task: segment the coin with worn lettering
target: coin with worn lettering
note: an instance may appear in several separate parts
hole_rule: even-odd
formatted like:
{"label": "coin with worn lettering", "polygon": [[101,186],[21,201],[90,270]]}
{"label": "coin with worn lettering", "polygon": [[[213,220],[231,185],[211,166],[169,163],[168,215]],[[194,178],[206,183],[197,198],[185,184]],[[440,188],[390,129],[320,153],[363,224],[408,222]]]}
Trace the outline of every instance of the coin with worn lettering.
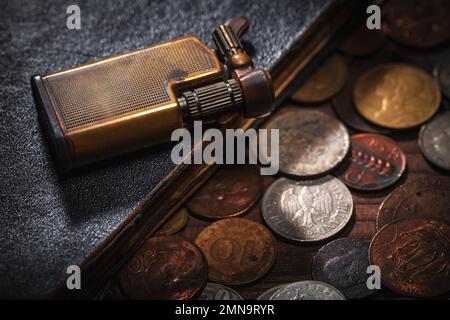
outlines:
{"label": "coin with worn lettering", "polygon": [[450,51],[447,51],[439,60],[435,68],[434,74],[438,81],[441,89],[445,96],[449,97],[450,99]]}
{"label": "coin with worn lettering", "polygon": [[429,297],[439,295],[450,291],[450,226],[440,221],[426,218],[409,218],[394,222],[385,226],[377,232],[371,243],[369,256],[371,265],[377,265],[380,269],[382,283],[390,289],[401,294],[418,297]]}
{"label": "coin with worn lettering", "polygon": [[450,179],[435,177],[421,178],[408,182],[397,188],[383,201],[379,209],[377,219],[377,229],[379,230],[384,226],[397,220],[416,217],[426,217],[432,219],[443,220],[450,224]]}
{"label": "coin with worn lettering", "polygon": [[288,285],[283,289],[274,294],[271,300],[346,300],[344,295],[337,289],[328,284],[322,282],[316,281],[300,281]]}
{"label": "coin with worn lettering", "polygon": [[156,235],[170,235],[174,234],[184,228],[187,223],[188,219],[188,213],[186,209],[182,208],[179,210],[166,222],[157,230]]}
{"label": "coin with worn lettering", "polygon": [[342,57],[336,54],[330,57],[321,64],[292,95],[292,100],[303,103],[318,103],[326,100],[330,98],[340,91],[346,82],[348,72],[346,63]]}
{"label": "coin with worn lettering", "polygon": [[358,56],[356,57],[366,56],[374,53],[381,49],[385,43],[385,38],[383,33],[376,29],[370,30],[365,24],[353,31],[345,40],[341,42],[339,46],[339,50],[343,53],[352,56]]}
{"label": "coin with worn lettering", "polygon": [[395,183],[402,175],[406,168],[406,156],[398,145],[391,139],[381,135],[362,133],[351,136],[351,154],[347,157],[345,162],[338,170],[336,174],[346,185],[355,189],[368,191],[379,190],[387,187]]}
{"label": "coin with worn lettering", "polygon": [[[345,157],[349,149],[350,144],[350,140],[348,132],[344,125],[336,119],[320,111],[299,109],[291,109],[289,111],[277,114],[268,120],[268,121],[263,127],[267,129],[279,129],[279,170],[288,175],[304,177],[322,174],[329,171],[338,165]],[[269,145],[269,154],[273,153]]]}
{"label": "coin with worn lettering", "polygon": [[285,178],[281,178],[274,182],[267,190],[262,201],[262,210],[263,218],[271,229],[278,234],[288,239],[303,242],[319,241],[333,236],[343,229],[350,219],[353,211],[353,203],[351,194],[347,187],[338,179],[330,175],[318,179],[297,181]]}
{"label": "coin with worn lettering", "polygon": [[278,292],[287,286],[289,284],[282,284],[269,289],[262,293],[257,299],[258,300],[271,300],[272,297]]}
{"label": "coin with worn lettering", "polygon": [[198,299],[199,300],[243,300],[243,298],[234,290],[233,289],[223,285],[214,283],[207,283],[207,284],[200,295]]}
{"label": "coin with worn lettering", "polygon": [[421,69],[411,65],[396,63],[390,63],[377,66],[369,70],[358,79],[355,86],[353,94],[353,98],[357,111],[366,119],[378,125],[393,129],[405,129],[415,127],[423,123],[432,117],[438,110],[441,100],[441,92],[436,82],[431,76]]}
{"label": "coin with worn lettering", "polygon": [[369,266],[369,261],[368,256],[370,241],[358,239],[342,238],[333,241],[322,247],[315,256],[312,265],[312,275],[315,280],[327,283],[338,289],[349,299],[353,299],[364,298],[371,294],[373,290],[368,289],[366,282],[368,277],[367,270]]}
{"label": "coin with worn lettering", "polygon": [[450,170],[450,110],[437,115],[429,122],[423,125],[419,134],[419,145],[422,152],[427,159],[435,165],[446,170]]}
{"label": "coin with worn lettering", "polygon": [[417,48],[430,48],[446,42],[450,39],[450,21],[448,18],[450,14],[450,2],[447,0],[390,0],[382,7],[383,27],[383,31],[391,38],[405,45]]}
{"label": "coin with worn lettering", "polygon": [[209,279],[215,282],[228,285],[239,285],[249,283],[258,279],[267,273],[274,263],[276,256],[276,251],[274,241],[272,235],[263,225],[246,219],[238,218],[229,218],[214,222],[202,231],[197,237],[195,241],[204,253],[208,262],[209,270]]}
{"label": "coin with worn lettering", "polygon": [[188,209],[194,214],[209,219],[217,219],[236,216],[244,213],[251,209],[258,200],[261,194],[261,180],[259,175],[257,166],[243,165],[225,165],[220,168],[206,183],[201,189],[197,191],[187,204]]}
{"label": "coin with worn lettering", "polygon": [[124,292],[129,298],[139,300],[185,300],[193,297],[200,292],[206,283],[208,271],[207,262],[202,252],[196,245],[185,239],[179,236],[160,236],[150,238],[138,251],[133,257],[121,270],[119,274],[119,279],[121,287]]}

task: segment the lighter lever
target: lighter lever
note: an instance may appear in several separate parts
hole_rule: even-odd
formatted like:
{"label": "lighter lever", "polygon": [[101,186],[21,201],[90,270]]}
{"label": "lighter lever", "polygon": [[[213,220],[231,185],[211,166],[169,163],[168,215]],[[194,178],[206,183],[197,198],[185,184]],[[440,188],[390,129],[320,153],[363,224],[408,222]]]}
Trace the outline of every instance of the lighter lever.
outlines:
{"label": "lighter lever", "polygon": [[188,36],[167,42],[42,76],[38,75],[33,76],[31,82],[39,116],[58,167],[61,171],[66,172],[76,167],[127,152],[169,141],[173,130],[182,127],[188,127],[196,120],[211,122],[225,114],[239,112],[245,117],[257,118],[270,113],[274,106],[274,92],[269,73],[254,66],[239,40],[239,35],[249,25],[245,17],[232,18],[213,32],[213,39],[217,47],[218,55],[195,36]]}

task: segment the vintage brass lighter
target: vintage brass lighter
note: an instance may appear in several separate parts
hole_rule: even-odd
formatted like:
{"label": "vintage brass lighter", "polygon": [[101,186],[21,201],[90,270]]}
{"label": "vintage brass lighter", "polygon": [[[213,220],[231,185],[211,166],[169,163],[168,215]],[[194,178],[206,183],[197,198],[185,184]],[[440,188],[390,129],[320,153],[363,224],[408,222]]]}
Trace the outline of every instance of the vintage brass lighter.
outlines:
{"label": "vintage brass lighter", "polygon": [[64,171],[119,154],[168,141],[173,130],[182,127],[188,127],[195,120],[213,121],[225,113],[239,111],[246,117],[259,117],[271,112],[274,106],[274,94],[270,76],[267,71],[254,67],[251,59],[242,46],[238,37],[248,26],[248,21],[242,17],[236,17],[221,25],[213,33],[213,39],[217,47],[217,54],[195,36],[187,36],[171,41],[42,76],[34,75],[31,81],[34,95],[41,122],[48,136],[58,167]]}

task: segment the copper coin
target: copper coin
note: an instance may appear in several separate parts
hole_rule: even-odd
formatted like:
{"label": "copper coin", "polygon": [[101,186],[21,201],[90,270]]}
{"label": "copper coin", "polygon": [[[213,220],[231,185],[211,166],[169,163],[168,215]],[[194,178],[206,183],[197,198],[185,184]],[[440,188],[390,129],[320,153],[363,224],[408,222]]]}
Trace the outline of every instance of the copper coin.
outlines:
{"label": "copper coin", "polygon": [[324,282],[329,284],[341,291],[348,299],[364,298],[371,294],[373,290],[369,289],[366,282],[368,277],[367,270],[369,266],[368,254],[370,241],[362,240],[358,239],[342,238],[333,241],[322,247],[317,253],[314,258],[312,266],[312,275],[315,280]]}
{"label": "copper coin", "polygon": [[257,166],[239,166],[241,165],[230,166],[226,165],[221,167],[217,173],[198,191],[194,195],[188,202],[187,207],[193,214],[210,219],[218,219],[240,215],[252,208],[259,198],[261,194],[261,180],[259,175]]}
{"label": "copper coin", "polygon": [[307,110],[297,108],[282,113],[278,113],[267,121],[264,125],[264,129],[279,129],[279,167],[280,171],[288,175],[302,177],[318,175],[330,171],[343,161],[348,152],[350,145],[350,138],[347,130],[343,124],[337,119],[322,112],[314,110]]}
{"label": "copper coin", "polygon": [[391,0],[384,5],[382,10],[383,24],[383,31],[395,40],[405,45],[418,48],[430,48],[443,43],[450,39],[450,19],[447,18],[450,16],[450,2],[447,0]]}
{"label": "copper coin", "polygon": [[355,189],[370,191],[383,189],[395,183],[402,175],[406,168],[406,156],[397,144],[392,140],[382,135],[361,133],[351,136],[351,146],[352,150],[351,154],[347,157],[346,161],[337,173],[337,175],[346,185]]}
{"label": "copper coin", "polygon": [[384,285],[392,290],[404,295],[420,297],[429,297],[447,293],[450,289],[450,226],[440,221],[426,218],[411,218],[402,220],[386,225],[376,234],[371,243],[369,256],[371,265],[377,265],[381,271],[381,280]]}
{"label": "copper coin", "polygon": [[442,178],[430,177],[422,178],[408,182],[394,190],[383,202],[380,207],[377,218],[377,230],[388,224],[400,219],[416,217],[425,217],[445,221],[450,224],[450,180]]}
{"label": "copper coin", "polygon": [[156,235],[171,235],[179,231],[184,228],[187,223],[188,219],[188,213],[186,209],[187,208],[182,208],[179,210],[166,222],[157,230]]}
{"label": "copper coin", "polygon": [[295,92],[292,97],[292,100],[303,103],[315,103],[322,102],[330,98],[340,91],[346,82],[348,72],[346,63],[342,57],[336,54],[335,54],[323,62]]}
{"label": "copper coin", "polygon": [[383,33],[376,29],[372,30],[368,29],[365,24],[351,33],[349,37],[342,41],[339,46],[339,50],[345,54],[352,56],[366,56],[374,53],[383,47],[385,43],[385,39]]}
{"label": "copper coin", "polygon": [[377,125],[393,129],[404,129],[416,127],[431,118],[437,111],[441,102],[441,93],[439,87],[434,79],[427,73],[423,70],[412,65],[400,63],[389,63],[373,67],[366,72],[358,79],[354,88],[353,100],[358,111],[363,117]]}
{"label": "copper coin", "polygon": [[120,271],[119,276],[121,287],[126,295],[131,299],[144,300],[185,300],[193,297],[200,292],[206,283],[208,270],[205,258],[201,251],[196,245],[185,239],[179,236],[159,236],[150,238],[138,251],[134,256]]}
{"label": "copper coin", "polygon": [[204,253],[208,262],[209,270],[209,280],[228,285],[239,285],[253,282],[267,273],[275,261],[276,253],[273,237],[265,227],[258,223],[248,220],[240,218],[229,218],[215,222],[203,230],[197,237],[195,241]]}

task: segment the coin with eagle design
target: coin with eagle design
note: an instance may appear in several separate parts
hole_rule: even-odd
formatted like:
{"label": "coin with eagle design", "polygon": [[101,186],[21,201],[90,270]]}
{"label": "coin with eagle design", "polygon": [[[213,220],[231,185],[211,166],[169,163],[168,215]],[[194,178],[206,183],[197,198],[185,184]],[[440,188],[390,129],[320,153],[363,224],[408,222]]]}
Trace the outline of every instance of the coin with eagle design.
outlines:
{"label": "coin with eagle design", "polygon": [[333,176],[328,175],[319,179],[298,181],[285,178],[281,178],[274,182],[265,193],[262,202],[262,211],[264,220],[273,231],[285,238],[296,241],[304,242],[319,241],[331,237],[343,229],[350,219],[353,211],[353,201],[349,190],[342,182]]}

